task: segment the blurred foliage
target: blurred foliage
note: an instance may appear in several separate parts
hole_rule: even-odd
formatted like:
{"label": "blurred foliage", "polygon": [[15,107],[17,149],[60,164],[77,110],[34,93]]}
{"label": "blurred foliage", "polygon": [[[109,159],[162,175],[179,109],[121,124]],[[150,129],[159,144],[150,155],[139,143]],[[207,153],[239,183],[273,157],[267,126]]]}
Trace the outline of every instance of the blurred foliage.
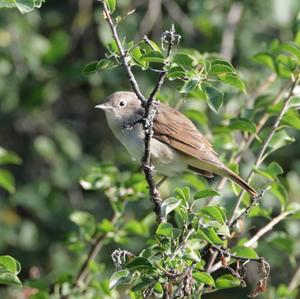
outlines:
{"label": "blurred foliage", "polygon": [[[187,272],[201,289],[212,291],[214,287],[225,290],[202,296],[206,298],[244,298],[257,283],[257,270],[247,266],[249,289],[233,288],[241,285],[238,279],[222,269],[211,275],[204,271],[208,257],[198,253],[209,243],[218,246],[224,244],[220,236],[228,234],[225,223],[235,205],[237,188],[229,183],[219,191],[222,196],[214,197],[211,207],[206,207],[207,200],[219,193],[214,193],[219,178],[209,181],[195,175],[187,174],[170,180],[162,186],[161,192],[165,199],[164,210],[169,216],[169,222],[157,227],[143,176],[125,151],[108,130],[103,114],[92,108],[116,90],[129,90],[130,86],[123,68],[118,66],[118,56],[108,26],[103,17],[100,3],[89,0],[67,1],[49,0],[38,10],[42,1],[0,1],[1,7],[11,3],[23,12],[32,12],[22,15],[15,9],[0,9],[0,253],[0,281],[3,274],[8,273],[13,284],[19,284],[18,275],[24,288],[8,287],[0,288],[0,298],[45,298],[66,296],[70,298],[138,298],[139,291],[153,288],[156,295],[161,296],[168,270],[176,268]],[[168,66],[168,80],[157,98],[180,108],[210,140],[222,159],[235,170],[246,176],[254,164],[259,151],[283,105],[292,78],[299,68],[300,52],[300,37],[299,4],[297,0],[239,1],[198,0],[180,1],[139,1],[119,0],[117,6],[110,0],[110,10],[120,16],[118,29],[132,57],[133,67],[144,93],[148,95],[156,81],[157,73],[151,69],[161,67],[164,60],[163,51],[147,50],[147,44],[137,42],[146,34],[160,47],[160,34],[174,24],[182,39]],[[295,93],[282,120],[271,141],[261,164],[256,167],[253,185],[259,190],[271,185],[259,205],[251,209],[249,216],[231,241],[232,252],[247,257],[264,256],[272,267],[267,291],[260,298],[297,298],[298,281],[294,281],[300,260],[299,244],[299,212],[289,216],[255,244],[254,249],[243,246],[272,219],[284,212],[297,211],[299,204],[298,186],[300,178],[299,143],[299,86],[295,86]],[[100,240],[101,253],[96,260],[89,263],[88,283],[80,283],[87,278],[79,275],[80,269],[95,238]],[[191,224],[197,233],[188,238],[188,250],[181,251],[180,233]],[[250,149],[246,151],[238,167],[234,159],[252,133],[256,136]],[[267,116],[266,125],[255,135],[260,118]],[[228,42],[233,35],[233,46],[228,56]],[[247,195],[242,198],[244,207],[250,203]],[[234,25],[231,17],[239,13],[240,17]],[[18,262],[5,254],[13,255],[22,265],[22,272]],[[203,227],[197,227],[199,218],[203,223]],[[283,90],[275,104],[273,99]]]}

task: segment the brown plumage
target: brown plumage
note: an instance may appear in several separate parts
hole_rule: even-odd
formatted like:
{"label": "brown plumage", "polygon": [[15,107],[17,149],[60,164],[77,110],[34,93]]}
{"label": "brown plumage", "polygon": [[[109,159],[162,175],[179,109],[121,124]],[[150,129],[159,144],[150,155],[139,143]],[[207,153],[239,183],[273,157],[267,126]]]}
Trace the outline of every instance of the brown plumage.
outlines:
{"label": "brown plumage", "polygon": [[160,103],[154,122],[154,135],[153,137],[179,151],[187,156],[188,160],[190,160],[189,169],[211,178],[213,173],[218,175],[225,176],[232,180],[248,192],[254,197],[258,196],[257,192],[239,176],[229,169],[221,162],[209,141],[201,134],[190,120],[177,110],[165,104]]}

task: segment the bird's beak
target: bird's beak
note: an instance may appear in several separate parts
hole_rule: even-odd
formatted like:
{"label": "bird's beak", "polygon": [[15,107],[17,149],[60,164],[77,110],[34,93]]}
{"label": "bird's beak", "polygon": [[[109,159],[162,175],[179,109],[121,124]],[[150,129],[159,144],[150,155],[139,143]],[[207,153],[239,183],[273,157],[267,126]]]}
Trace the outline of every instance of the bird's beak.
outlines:
{"label": "bird's beak", "polygon": [[106,110],[110,110],[113,108],[111,106],[106,103],[102,104],[100,104],[96,106],[95,107],[95,108],[100,109],[105,111]]}

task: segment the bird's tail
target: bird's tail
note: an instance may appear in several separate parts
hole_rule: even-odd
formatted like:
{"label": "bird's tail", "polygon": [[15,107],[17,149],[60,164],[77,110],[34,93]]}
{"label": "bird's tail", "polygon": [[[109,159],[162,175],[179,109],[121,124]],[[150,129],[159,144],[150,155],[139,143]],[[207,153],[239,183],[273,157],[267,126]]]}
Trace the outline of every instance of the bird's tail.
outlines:
{"label": "bird's tail", "polygon": [[253,197],[255,198],[258,197],[258,194],[254,188],[249,185],[246,181],[232,171],[226,167],[223,174],[224,175],[236,183],[243,189],[247,192]]}

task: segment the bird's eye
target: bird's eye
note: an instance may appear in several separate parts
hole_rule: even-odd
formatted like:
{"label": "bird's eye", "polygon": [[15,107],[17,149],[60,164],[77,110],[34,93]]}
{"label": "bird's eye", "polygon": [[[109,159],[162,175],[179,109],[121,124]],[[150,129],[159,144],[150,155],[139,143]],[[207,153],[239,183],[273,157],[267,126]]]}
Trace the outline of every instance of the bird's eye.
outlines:
{"label": "bird's eye", "polygon": [[119,103],[120,108],[121,107],[125,107],[126,106],[126,102],[123,100],[122,99]]}

